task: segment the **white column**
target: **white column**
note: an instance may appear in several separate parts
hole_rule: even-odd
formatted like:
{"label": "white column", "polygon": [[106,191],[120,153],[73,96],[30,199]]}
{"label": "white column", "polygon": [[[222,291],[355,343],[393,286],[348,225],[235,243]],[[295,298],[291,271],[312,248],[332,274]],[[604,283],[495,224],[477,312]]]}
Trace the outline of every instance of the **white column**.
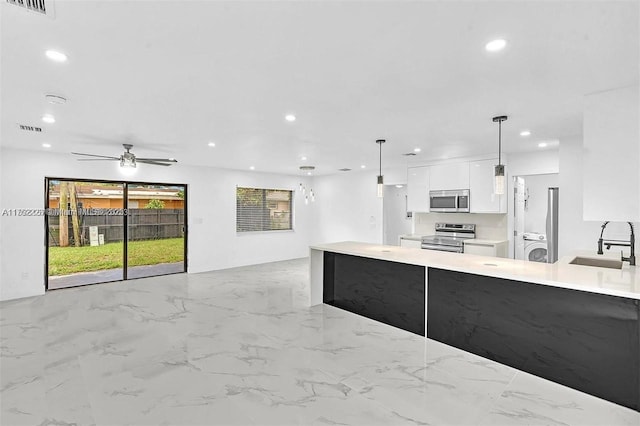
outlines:
{"label": "white column", "polygon": [[323,303],[323,279],[324,257],[324,251],[314,249],[310,249],[310,306],[318,305]]}

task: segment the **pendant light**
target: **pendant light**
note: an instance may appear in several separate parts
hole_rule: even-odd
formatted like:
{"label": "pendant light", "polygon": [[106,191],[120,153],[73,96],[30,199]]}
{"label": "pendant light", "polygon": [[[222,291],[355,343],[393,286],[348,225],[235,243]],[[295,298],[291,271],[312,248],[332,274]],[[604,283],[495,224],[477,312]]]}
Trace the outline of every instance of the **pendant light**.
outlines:
{"label": "pendant light", "polygon": [[498,165],[495,166],[494,171],[494,193],[498,195],[503,195],[505,188],[505,180],[504,165],[501,164],[501,123],[509,118],[506,116],[497,116],[492,118],[493,122],[498,122],[499,126],[499,147],[498,152],[499,158]]}
{"label": "pendant light", "polygon": [[377,177],[377,197],[382,198],[383,196],[384,185],[383,181],[383,177],[381,169],[382,149],[382,144],[386,142],[386,140],[382,139],[378,139],[375,143],[379,144],[380,150],[379,158],[380,160],[380,169],[379,174]]}
{"label": "pendant light", "polygon": [[[305,205],[308,205],[310,201],[315,203],[315,193],[311,187],[307,194],[306,186],[300,181],[299,187],[299,191],[304,197]],[[315,170],[315,166],[301,166],[298,168],[302,171],[303,175],[311,175],[313,170]]]}

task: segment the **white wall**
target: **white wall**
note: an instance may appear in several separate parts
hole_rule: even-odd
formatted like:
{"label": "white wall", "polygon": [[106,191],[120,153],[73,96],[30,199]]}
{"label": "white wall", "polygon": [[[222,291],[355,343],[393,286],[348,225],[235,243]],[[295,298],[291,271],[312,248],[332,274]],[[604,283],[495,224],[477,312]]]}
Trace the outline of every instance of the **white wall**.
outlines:
{"label": "white wall", "polygon": [[602,92],[585,96],[583,155],[584,208],[583,213],[585,220],[597,220],[636,221],[640,220],[640,105],[639,85]]}
{"label": "white wall", "polygon": [[[507,233],[509,241],[509,249],[508,253],[509,257],[513,257],[514,253],[514,243],[513,238],[514,222],[514,218],[513,214],[514,210],[514,192],[513,177],[518,176],[559,173],[559,150],[540,150],[540,151],[511,154],[508,155],[506,168],[507,176],[507,190],[505,196],[507,196],[508,211],[507,218]],[[560,198],[562,198],[563,189],[560,186]],[[562,228],[560,228],[560,233],[562,233]],[[559,251],[560,255],[563,253]]]}
{"label": "white wall", "polygon": [[414,233],[420,235],[433,235],[435,231],[435,222],[458,223],[467,223],[476,224],[476,238],[480,239],[503,240],[507,239],[506,231],[507,219],[507,214],[486,214],[464,213],[414,213]]}
{"label": "white wall", "polygon": [[383,237],[383,199],[376,196],[377,187],[376,180],[377,172],[367,171],[365,172],[346,172],[341,174],[315,177],[314,184],[318,199],[314,207],[314,220],[311,243],[326,243],[340,241],[356,241],[381,244]]}
{"label": "white wall", "polygon": [[[586,250],[595,255],[597,251],[597,242],[601,229],[602,221],[583,221],[583,144],[580,138],[562,140],[560,147],[560,170],[559,179],[560,183],[559,210],[559,255],[562,256],[580,250]],[[627,224],[622,222],[610,223],[605,232],[605,238],[629,240],[629,228]],[[635,223],[636,230],[640,229],[640,223]],[[625,255],[628,255],[629,250],[625,249]],[[611,250],[620,250],[618,247]]]}
{"label": "white wall", "polygon": [[384,237],[383,241],[385,245],[399,245],[399,235],[411,234],[412,223],[412,219],[407,217],[406,205],[407,199],[407,188],[404,184],[400,189],[393,185],[385,185],[384,190],[383,210],[384,232]]}
{"label": "white wall", "polygon": [[[2,287],[3,277],[4,261],[3,263],[4,241],[4,233],[2,227],[2,223],[1,208],[4,204],[3,203],[3,191],[4,193],[3,184],[3,163],[1,155],[0,157],[0,288]],[[1,293],[0,294],[0,300],[2,300]],[[0,149],[0,156],[2,152]]]}
{"label": "white wall", "polygon": [[[584,169],[583,165],[584,157],[583,141],[581,137],[561,139],[558,151],[541,151],[536,153],[510,154],[508,158],[508,172],[510,177],[522,175],[536,175],[554,173],[559,173],[559,253],[560,257],[568,255],[577,251],[587,251],[595,255],[597,250],[597,241],[600,233],[602,221],[584,221],[583,216]],[[629,240],[629,228],[626,223],[616,222],[609,225],[605,233],[605,238]],[[509,213],[509,235],[513,235],[513,215]],[[509,196],[509,202],[508,211],[513,212],[513,197]],[[513,180],[509,179],[509,194],[513,194]],[[511,241],[510,248],[510,254],[514,253]],[[635,223],[636,229],[640,229],[640,223]],[[624,249],[626,256],[630,250]],[[630,191],[638,188],[628,187]],[[619,247],[611,250],[620,251]],[[633,155],[637,157],[637,153],[633,151]]]}
{"label": "white wall", "polygon": [[[543,174],[558,173],[559,167],[559,152],[555,149],[550,150],[546,149],[538,151],[519,153],[513,153],[508,155],[506,168],[509,176],[536,175]],[[512,183],[511,179],[508,180]]]}
{"label": "white wall", "polygon": [[[186,166],[179,164],[168,168],[140,165],[135,176],[123,179],[116,162],[78,162],[69,155],[2,149],[0,153],[1,174],[0,209],[44,208],[44,180],[45,176],[84,179],[104,179],[187,184],[189,225],[188,252],[188,272],[198,272],[308,256],[308,248],[314,213],[313,205],[305,206],[297,190],[301,177]],[[43,217],[22,217],[0,216],[1,255],[0,300],[36,295],[44,293],[45,232]],[[284,231],[237,235],[235,229],[235,185],[242,186],[290,189],[295,191],[294,212],[294,231]]]}

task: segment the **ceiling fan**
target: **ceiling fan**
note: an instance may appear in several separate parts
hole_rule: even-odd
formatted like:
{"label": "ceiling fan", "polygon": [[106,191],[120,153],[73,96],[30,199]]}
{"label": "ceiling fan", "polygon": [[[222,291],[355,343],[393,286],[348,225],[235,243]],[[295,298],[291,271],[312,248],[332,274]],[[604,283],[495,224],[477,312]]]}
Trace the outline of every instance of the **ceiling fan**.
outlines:
{"label": "ceiling fan", "polygon": [[92,157],[97,157],[95,158],[86,158],[78,159],[78,161],[96,161],[119,160],[121,167],[136,167],[136,163],[141,163],[165,166],[169,166],[173,163],[177,163],[177,160],[173,158],[164,159],[158,158],[139,158],[129,151],[133,148],[133,144],[122,144],[126,151],[118,157],[73,152],[71,154]]}

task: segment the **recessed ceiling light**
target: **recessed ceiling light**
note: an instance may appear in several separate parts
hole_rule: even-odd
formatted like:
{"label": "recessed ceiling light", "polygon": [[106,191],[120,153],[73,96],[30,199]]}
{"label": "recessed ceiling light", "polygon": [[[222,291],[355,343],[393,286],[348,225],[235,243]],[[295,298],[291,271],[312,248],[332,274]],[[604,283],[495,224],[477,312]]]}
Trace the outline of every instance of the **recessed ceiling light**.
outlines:
{"label": "recessed ceiling light", "polygon": [[302,156],[301,159],[302,161],[306,161],[307,159],[307,157],[306,156]]}
{"label": "recessed ceiling light", "polygon": [[47,50],[45,53],[48,58],[56,62],[66,62],[68,58],[67,59],[67,55],[61,52],[53,50]]}
{"label": "recessed ceiling light", "polygon": [[42,147],[46,148],[50,148],[51,146],[52,145],[48,143],[44,143],[43,142]]}
{"label": "recessed ceiling light", "polygon": [[361,165],[360,168],[362,169],[366,168],[366,165]]}
{"label": "recessed ceiling light", "polygon": [[54,116],[53,116],[49,114],[45,114],[44,116],[43,114],[42,120],[43,122],[53,124],[51,123],[55,123],[56,120],[55,120]]}
{"label": "recessed ceiling light", "polygon": [[492,52],[499,51],[505,48],[507,43],[506,40],[502,39],[497,39],[491,41],[485,45],[485,49],[488,51]]}
{"label": "recessed ceiling light", "polygon": [[540,142],[539,144],[538,142],[538,147],[543,148],[548,146],[549,145],[545,142]]}
{"label": "recessed ceiling light", "polygon": [[401,188],[404,186],[400,184],[396,185],[395,184],[396,188]]}
{"label": "recessed ceiling light", "polygon": [[528,130],[524,130],[520,132],[520,136],[530,136],[531,132]]}
{"label": "recessed ceiling light", "polygon": [[419,153],[417,152],[421,152],[421,148],[414,148],[414,152]]}
{"label": "recessed ceiling light", "polygon": [[213,142],[209,142],[208,145],[210,147],[214,147],[217,145]]}
{"label": "recessed ceiling light", "polygon": [[290,121],[288,122],[292,122],[296,120],[296,116],[292,114],[288,114],[286,115],[285,116],[285,120]]}
{"label": "recessed ceiling light", "polygon": [[255,167],[254,166],[250,166],[249,169],[251,170],[255,170]]}

